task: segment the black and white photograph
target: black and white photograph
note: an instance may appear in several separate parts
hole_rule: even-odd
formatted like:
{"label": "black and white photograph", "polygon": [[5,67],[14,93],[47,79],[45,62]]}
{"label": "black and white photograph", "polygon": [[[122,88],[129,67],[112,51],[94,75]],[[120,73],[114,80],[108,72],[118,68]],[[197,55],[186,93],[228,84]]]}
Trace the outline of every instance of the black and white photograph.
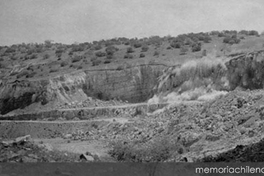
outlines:
{"label": "black and white photograph", "polygon": [[0,0],[0,176],[15,175],[62,175],[66,176],[77,175],[146,175],[150,176],[169,175],[201,175],[220,174],[225,175],[264,174],[264,164],[256,165],[264,161],[264,0]]}

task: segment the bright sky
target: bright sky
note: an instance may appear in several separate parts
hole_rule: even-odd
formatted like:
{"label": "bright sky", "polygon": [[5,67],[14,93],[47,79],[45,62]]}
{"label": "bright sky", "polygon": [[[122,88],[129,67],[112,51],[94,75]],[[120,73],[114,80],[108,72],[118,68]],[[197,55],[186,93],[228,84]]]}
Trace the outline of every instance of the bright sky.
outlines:
{"label": "bright sky", "polygon": [[108,39],[116,37],[140,38],[156,35],[163,36],[170,35],[175,36],[179,34],[193,32],[206,32],[214,30],[239,30],[244,29],[249,30],[253,29],[260,32],[264,30],[264,0],[0,0],[0,45],[8,45],[20,43],[28,43],[33,42],[42,43],[48,39],[63,43],[86,42],[103,39]]}

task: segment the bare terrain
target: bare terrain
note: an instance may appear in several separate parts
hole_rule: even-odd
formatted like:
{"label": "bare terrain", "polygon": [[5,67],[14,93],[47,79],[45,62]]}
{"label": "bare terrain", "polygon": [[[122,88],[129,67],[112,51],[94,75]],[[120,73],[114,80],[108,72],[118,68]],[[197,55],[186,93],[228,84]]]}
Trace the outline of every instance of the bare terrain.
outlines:
{"label": "bare terrain", "polygon": [[[0,149],[0,162],[77,162],[84,161],[93,162],[104,161],[117,162],[121,161],[144,162],[200,162],[223,161],[263,161],[263,151],[264,99],[263,95],[264,77],[264,36],[253,31],[214,31],[206,33],[191,34],[185,34],[174,37],[169,36],[163,37],[156,36],[140,39],[115,38],[115,39],[68,45],[46,41],[42,44],[23,44],[0,47],[1,82],[0,89]],[[26,138],[17,138],[25,135],[31,135]]]}

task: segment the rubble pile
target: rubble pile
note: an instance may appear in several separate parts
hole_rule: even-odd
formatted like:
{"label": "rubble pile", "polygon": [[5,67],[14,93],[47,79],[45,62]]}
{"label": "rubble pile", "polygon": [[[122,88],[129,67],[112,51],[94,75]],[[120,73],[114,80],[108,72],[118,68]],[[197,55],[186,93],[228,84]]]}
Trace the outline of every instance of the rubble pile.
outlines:
{"label": "rubble pile", "polygon": [[47,149],[43,146],[38,145],[32,142],[30,136],[28,135],[26,136],[20,137],[13,140],[5,141],[7,140],[1,140],[0,143],[0,163],[3,162],[23,162],[21,163],[27,162],[25,163],[32,162],[79,162],[80,160],[78,157],[73,154],[59,152],[57,151],[51,151]]}
{"label": "rubble pile", "polygon": [[217,99],[201,104],[185,104],[177,105],[166,110],[161,113],[150,116],[146,116],[145,119],[140,119],[140,123],[135,122],[131,124],[132,128],[125,127],[121,125],[117,125],[117,130],[106,133],[110,138],[117,140],[122,138],[125,141],[131,141],[131,142],[142,139],[143,143],[147,143],[156,139],[157,138],[165,138],[182,146],[181,152],[176,150],[169,161],[182,161],[183,159],[189,161],[195,161],[207,156],[215,156],[219,154],[233,149],[239,145],[249,145],[257,142],[263,138],[264,126],[263,116],[264,110],[264,90],[257,90],[255,91],[233,91]]}

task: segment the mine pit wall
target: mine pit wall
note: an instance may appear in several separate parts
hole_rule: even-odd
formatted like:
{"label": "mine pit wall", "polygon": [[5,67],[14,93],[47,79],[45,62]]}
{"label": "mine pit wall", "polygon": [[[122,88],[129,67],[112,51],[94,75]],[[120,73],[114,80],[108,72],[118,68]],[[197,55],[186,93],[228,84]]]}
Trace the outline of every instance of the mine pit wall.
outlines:
{"label": "mine pit wall", "polygon": [[167,66],[161,65],[140,65],[122,69],[105,69],[71,73],[58,76],[54,78],[30,81],[28,80],[18,80],[14,82],[2,82],[0,86],[0,108],[1,114],[5,114],[13,110],[21,108],[22,109],[33,103],[40,102],[44,105],[50,102],[56,102],[62,104],[76,102],[81,102],[89,97],[93,97],[105,100],[116,98],[133,103],[138,102],[143,102],[153,95],[153,87],[157,84],[158,78],[162,73],[162,70]]}
{"label": "mine pit wall", "polygon": [[186,91],[193,90],[196,88],[210,89],[222,91],[231,91],[237,88],[248,89],[252,90],[257,89],[262,89],[264,86],[264,51],[263,50],[231,57],[224,59],[211,58],[209,59],[203,59],[183,64],[182,66],[171,68],[161,76],[159,82],[155,88],[155,94],[160,95],[165,93],[176,92],[180,94]]}
{"label": "mine pit wall", "polygon": [[164,107],[169,104],[139,104],[141,105],[137,105],[125,107],[113,107],[97,108],[81,109],[59,110],[46,111],[37,113],[23,114],[8,116],[9,115],[1,116],[0,115],[0,120],[37,120],[43,121],[44,120],[49,120],[51,121],[60,119],[63,120],[77,120],[75,119],[84,120],[90,120],[101,117],[105,118],[120,117],[132,117],[138,115],[146,115],[146,113],[150,113],[155,111]]}

